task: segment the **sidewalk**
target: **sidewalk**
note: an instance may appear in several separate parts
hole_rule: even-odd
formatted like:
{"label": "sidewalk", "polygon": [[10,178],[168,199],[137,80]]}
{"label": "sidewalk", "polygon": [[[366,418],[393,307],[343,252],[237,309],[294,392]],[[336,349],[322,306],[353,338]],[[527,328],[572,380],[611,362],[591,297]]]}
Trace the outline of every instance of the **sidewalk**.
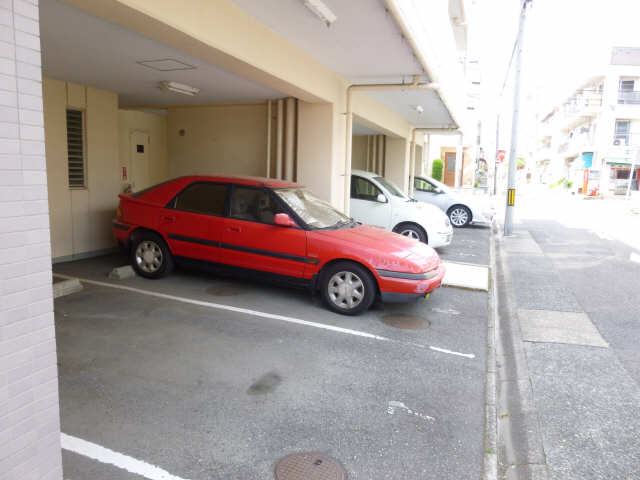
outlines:
{"label": "sidewalk", "polygon": [[[498,310],[496,330],[497,409],[499,478],[572,480],[599,479],[640,479],[640,388],[630,373],[629,365],[621,363],[618,353],[601,334],[590,313],[585,312],[582,290],[577,297],[574,291],[582,286],[568,283],[557,267],[580,269],[585,261],[571,257],[575,249],[570,240],[552,253],[544,251],[530,232],[531,221],[516,226],[515,236],[496,238],[496,278],[498,293]],[[623,310],[620,319],[623,324],[633,314]],[[533,222],[537,229],[535,234],[543,237],[545,229]],[[596,250],[593,254],[585,254],[584,258],[594,258]],[[593,278],[591,285],[595,291],[597,286]]]}

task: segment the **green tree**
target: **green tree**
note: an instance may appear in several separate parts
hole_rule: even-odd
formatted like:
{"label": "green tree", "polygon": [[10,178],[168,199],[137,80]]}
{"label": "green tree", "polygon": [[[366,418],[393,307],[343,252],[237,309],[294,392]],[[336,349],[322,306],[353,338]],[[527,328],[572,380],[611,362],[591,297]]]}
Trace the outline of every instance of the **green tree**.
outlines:
{"label": "green tree", "polygon": [[436,159],[433,161],[431,175],[434,179],[438,181],[442,181],[443,167],[443,163],[441,159]]}

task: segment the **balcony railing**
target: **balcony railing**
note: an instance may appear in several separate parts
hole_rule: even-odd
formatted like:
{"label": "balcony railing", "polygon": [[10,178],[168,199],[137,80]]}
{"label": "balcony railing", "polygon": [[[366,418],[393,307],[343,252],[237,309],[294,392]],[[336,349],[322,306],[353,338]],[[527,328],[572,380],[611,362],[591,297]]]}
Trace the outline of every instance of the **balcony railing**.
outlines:
{"label": "balcony railing", "polygon": [[578,113],[593,107],[600,107],[602,104],[602,92],[598,90],[584,90],[578,93],[562,106],[565,113]]}
{"label": "balcony railing", "polygon": [[618,95],[618,104],[640,104],[640,91],[631,91],[619,90]]}

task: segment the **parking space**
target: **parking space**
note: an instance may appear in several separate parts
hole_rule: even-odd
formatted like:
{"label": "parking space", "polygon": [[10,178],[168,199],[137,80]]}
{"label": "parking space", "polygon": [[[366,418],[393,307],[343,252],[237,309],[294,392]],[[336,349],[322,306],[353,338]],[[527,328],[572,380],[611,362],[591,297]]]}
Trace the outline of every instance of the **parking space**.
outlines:
{"label": "parking space", "polygon": [[[83,291],[56,299],[56,327],[59,359],[62,431],[66,434],[121,453],[184,479],[224,478],[255,479],[272,478],[275,461],[293,452],[320,451],[342,462],[350,478],[472,478],[480,474],[482,454],[487,294],[450,288],[439,288],[430,299],[404,305],[377,305],[363,316],[347,317],[330,313],[309,293],[179,269],[166,279],[151,281],[136,277],[119,281],[106,279],[107,272],[126,261],[120,254],[55,265],[54,273],[87,279]],[[67,450],[63,452],[66,479],[134,479],[125,464],[113,466]]]}

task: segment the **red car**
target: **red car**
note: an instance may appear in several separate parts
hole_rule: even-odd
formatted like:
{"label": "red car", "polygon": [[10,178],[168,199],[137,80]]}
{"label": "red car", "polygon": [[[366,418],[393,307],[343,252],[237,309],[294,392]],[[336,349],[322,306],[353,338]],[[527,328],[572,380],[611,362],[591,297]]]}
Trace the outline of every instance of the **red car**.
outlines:
{"label": "red car", "polygon": [[196,263],[200,266],[249,271],[252,278],[263,277],[280,280],[320,291],[324,301],[331,310],[344,314],[357,314],[369,308],[377,297],[386,302],[402,302],[426,296],[441,284],[445,268],[436,252],[428,246],[413,239],[357,223],[325,202],[315,197],[302,185],[284,181],[246,177],[204,176],[187,176],[168,181],[133,194],[122,194],[113,228],[116,239],[129,251],[131,264],[139,275],[149,278],[159,278],[169,273],[176,263]]}

